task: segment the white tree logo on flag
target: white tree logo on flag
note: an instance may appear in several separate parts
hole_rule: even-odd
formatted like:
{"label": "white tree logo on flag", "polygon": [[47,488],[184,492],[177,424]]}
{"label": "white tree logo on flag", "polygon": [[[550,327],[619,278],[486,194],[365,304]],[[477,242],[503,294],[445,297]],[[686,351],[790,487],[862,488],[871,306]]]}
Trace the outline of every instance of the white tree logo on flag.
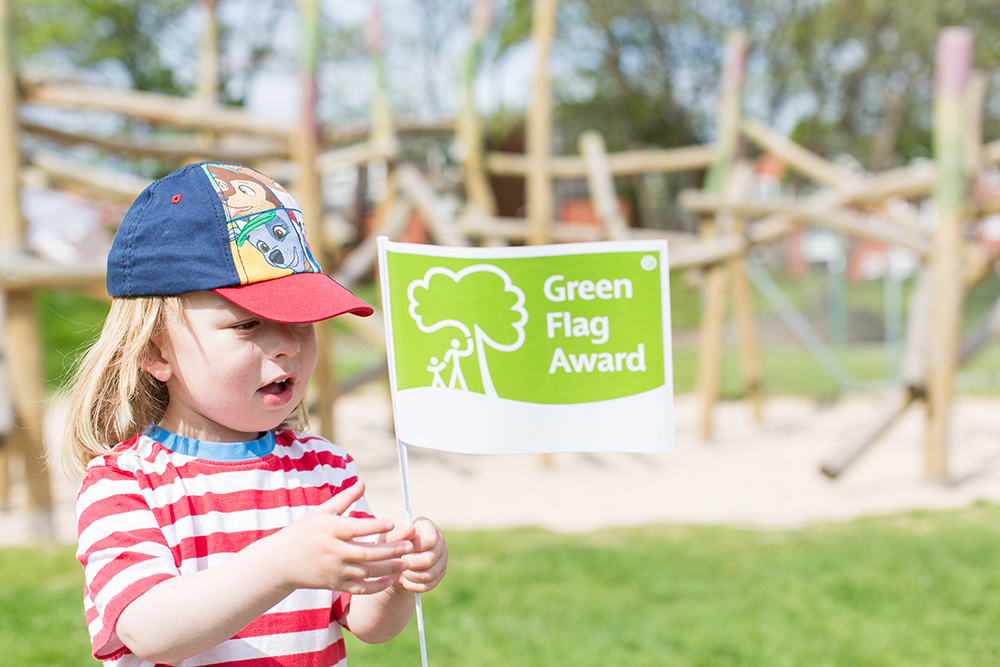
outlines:
{"label": "white tree logo on flag", "polygon": [[[524,343],[528,313],[524,306],[526,294],[514,284],[506,272],[493,265],[479,264],[464,268],[456,273],[444,267],[434,267],[428,270],[422,279],[412,281],[408,286],[409,314],[421,332],[430,334],[451,327],[461,335],[450,340],[450,347],[439,356],[431,356],[427,367],[433,387],[468,390],[461,361],[476,352],[484,393],[488,396],[497,396],[486,359],[486,348],[504,352],[516,352]],[[447,383],[441,373],[448,373]],[[482,307],[488,305],[494,312]]]}

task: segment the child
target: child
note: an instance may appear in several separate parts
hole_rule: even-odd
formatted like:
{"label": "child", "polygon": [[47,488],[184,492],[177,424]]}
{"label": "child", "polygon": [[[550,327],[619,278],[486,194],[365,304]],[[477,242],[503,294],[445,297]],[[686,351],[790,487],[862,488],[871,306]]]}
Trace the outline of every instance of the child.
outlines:
{"label": "child", "polygon": [[70,396],[68,463],[86,471],[77,501],[80,561],[86,573],[85,608],[95,658],[118,665],[345,665],[342,625],[366,642],[387,642],[409,622],[416,593],[432,590],[444,575],[448,552],[440,529],[423,517],[409,527],[371,516],[354,463],[344,450],[318,437],[301,434],[306,416],[301,402],[318,357],[313,322],[346,313],[368,317],[374,310],[318,270],[307,243],[301,213],[288,193],[266,176],[239,164],[191,164],[150,185],[131,206],[115,238],[108,260],[107,289],[114,299],[100,338],[82,361]]}

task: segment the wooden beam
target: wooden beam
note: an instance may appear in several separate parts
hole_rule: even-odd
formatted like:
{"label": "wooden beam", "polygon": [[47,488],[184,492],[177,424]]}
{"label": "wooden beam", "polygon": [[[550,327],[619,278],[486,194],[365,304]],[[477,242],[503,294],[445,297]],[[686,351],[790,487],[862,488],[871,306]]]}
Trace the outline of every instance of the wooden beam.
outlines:
{"label": "wooden beam", "polygon": [[200,155],[213,160],[243,163],[272,159],[288,159],[289,149],[287,142],[265,139],[252,139],[245,137],[230,140],[224,139],[206,142],[194,136],[190,139],[174,138],[167,141],[136,140],[104,136],[82,131],[69,131],[30,121],[21,121],[21,130],[65,144],[85,143],[119,155],[136,155],[181,160],[193,155]]}
{"label": "wooden beam", "polygon": [[885,225],[874,225],[866,215],[843,209],[834,210],[822,205],[810,205],[804,201],[792,198],[777,198],[757,201],[727,202],[720,196],[696,190],[684,190],[679,197],[680,205],[690,211],[699,213],[724,212],[756,218],[772,215],[783,215],[800,224],[808,223],[834,230],[853,237],[864,238],[892,245],[898,245],[912,250],[923,256],[929,255],[933,245],[929,239],[893,224]]}
{"label": "wooden beam", "polygon": [[108,199],[129,205],[140,192],[152,182],[151,180],[84,164],[53,153],[38,152],[28,156],[26,161],[31,167],[39,170],[55,183],[81,187],[99,198]]}
{"label": "wooden beam", "polygon": [[[438,135],[445,138],[454,132],[455,119],[451,118],[429,119],[431,120],[408,118],[404,116],[393,116],[393,128],[396,136],[409,136]],[[322,137],[324,145],[336,146],[354,143],[371,138],[376,134],[375,129],[371,123],[360,123],[358,124],[324,128]]]}
{"label": "wooden beam", "polygon": [[852,441],[846,446],[836,452],[822,463],[821,472],[827,476],[834,479],[838,477],[867,450],[888,430],[916,399],[917,395],[908,389],[903,389],[894,394],[887,405],[883,407],[875,419]]}
{"label": "wooden beam", "polygon": [[863,208],[879,204],[892,197],[900,197],[908,199],[927,197],[933,190],[936,177],[936,167],[932,161],[919,161],[905,167],[887,170],[858,181],[852,182],[843,188],[844,202]]}
{"label": "wooden beam", "polygon": [[[718,154],[714,146],[692,146],[669,149],[648,149],[608,153],[607,158],[609,168],[613,175],[620,176],[650,173],[665,173],[704,169],[710,166]],[[487,172],[496,175],[525,176],[530,170],[530,158],[524,153],[488,152],[484,158],[484,165]],[[550,160],[550,173],[553,178],[560,179],[584,178],[587,174],[586,160],[581,156],[553,156]]]}
{"label": "wooden beam", "polygon": [[140,91],[124,90],[66,82],[37,82],[22,77],[23,100],[27,102],[59,106],[76,109],[88,109],[118,113],[132,118],[144,120],[154,124],[224,132],[240,132],[287,140],[293,128],[288,125],[267,120],[236,109],[198,100]]}
{"label": "wooden beam", "polygon": [[370,270],[374,267],[377,259],[377,237],[385,236],[392,240],[398,240],[405,231],[411,217],[412,208],[408,202],[397,198],[386,212],[377,230],[366,237],[363,242],[354,248],[341,262],[333,276],[336,281],[349,289],[355,284]]}
{"label": "wooden beam", "polygon": [[399,152],[399,141],[393,137],[387,139],[365,141],[353,145],[325,151],[317,157],[315,166],[320,172],[324,172],[347,166],[355,166],[367,163],[377,159],[383,159],[388,160],[394,158]]}
{"label": "wooden beam", "polygon": [[18,291],[59,288],[66,289],[80,289],[96,286],[101,287],[105,286],[106,258],[101,257],[70,265],[57,263],[21,252],[0,252],[0,289]]}
{"label": "wooden beam", "polygon": [[589,130],[581,134],[579,141],[580,151],[588,167],[588,186],[591,203],[597,218],[604,227],[606,237],[611,240],[624,240],[629,238],[629,225],[623,216],[615,190],[613,178],[608,163],[603,137],[597,131]]}
{"label": "wooden beam", "polygon": [[402,164],[396,170],[396,178],[400,192],[406,195],[414,207],[421,213],[437,243],[450,246],[469,246],[468,240],[461,233],[456,222],[446,211],[443,203],[424,176],[417,168],[410,164]]}
{"label": "wooden beam", "polygon": [[745,117],[740,124],[741,130],[747,137],[761,148],[779,158],[794,170],[820,184],[837,187],[846,185],[852,180],[832,163],[755,120]]}
{"label": "wooden beam", "polygon": [[[505,217],[490,217],[475,209],[466,208],[457,220],[461,234],[474,238],[500,237],[512,241],[525,241],[530,233],[529,221],[525,218]],[[557,221],[553,221],[551,240],[555,243],[600,241],[605,238],[602,229],[594,225]],[[676,249],[696,243],[696,237],[691,233],[649,228],[629,228],[629,238],[640,239],[667,239],[671,248],[671,264],[673,261],[673,254]]]}

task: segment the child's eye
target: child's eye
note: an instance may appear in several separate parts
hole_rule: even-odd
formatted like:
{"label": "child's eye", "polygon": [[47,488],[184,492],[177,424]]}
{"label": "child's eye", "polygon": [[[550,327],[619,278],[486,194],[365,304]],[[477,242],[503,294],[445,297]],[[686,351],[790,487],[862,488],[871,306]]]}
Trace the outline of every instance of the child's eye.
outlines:
{"label": "child's eye", "polygon": [[255,319],[239,322],[231,326],[232,329],[239,331],[246,331],[251,330],[256,327],[260,325],[260,320]]}

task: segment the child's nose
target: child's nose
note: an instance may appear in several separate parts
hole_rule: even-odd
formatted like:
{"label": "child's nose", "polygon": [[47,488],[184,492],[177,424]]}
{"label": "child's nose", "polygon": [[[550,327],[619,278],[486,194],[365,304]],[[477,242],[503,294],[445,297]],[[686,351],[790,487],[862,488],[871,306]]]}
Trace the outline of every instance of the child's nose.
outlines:
{"label": "child's nose", "polygon": [[290,325],[282,323],[271,322],[270,333],[271,342],[269,351],[271,355],[276,358],[282,356],[293,357],[297,355],[301,348],[301,343],[295,329]]}

